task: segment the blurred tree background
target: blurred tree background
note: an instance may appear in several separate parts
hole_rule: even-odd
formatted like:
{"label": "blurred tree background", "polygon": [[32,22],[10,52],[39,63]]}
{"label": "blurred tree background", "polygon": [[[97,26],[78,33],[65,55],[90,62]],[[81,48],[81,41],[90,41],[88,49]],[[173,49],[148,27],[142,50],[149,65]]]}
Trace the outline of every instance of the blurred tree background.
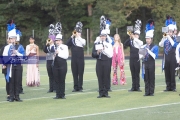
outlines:
{"label": "blurred tree background", "polygon": [[48,36],[48,28],[51,23],[61,22],[63,29],[63,36],[65,43],[69,37],[72,33],[73,29],[75,26],[76,22],[81,21],[83,24],[83,38],[87,39],[87,29],[89,29],[90,47],[91,48],[94,40],[99,33],[99,29],[100,19],[101,15],[104,15],[112,20],[111,31],[111,37],[115,34],[117,29],[123,43],[128,37],[126,33],[126,27],[135,24],[135,20],[140,19],[142,22],[141,34],[140,39],[144,41],[145,32],[145,26],[148,19],[152,18],[155,22],[155,31],[154,42],[158,43],[162,37],[161,29],[164,25],[167,14],[175,18],[178,27],[180,20],[179,8],[180,4],[180,0],[0,0],[0,32],[1,36],[0,43],[1,47],[5,43],[6,37],[6,24],[9,19],[14,19],[15,23],[20,29],[22,33],[21,42],[25,47],[29,42],[29,36],[32,36],[32,30],[34,30],[35,39],[40,48],[42,48]]}

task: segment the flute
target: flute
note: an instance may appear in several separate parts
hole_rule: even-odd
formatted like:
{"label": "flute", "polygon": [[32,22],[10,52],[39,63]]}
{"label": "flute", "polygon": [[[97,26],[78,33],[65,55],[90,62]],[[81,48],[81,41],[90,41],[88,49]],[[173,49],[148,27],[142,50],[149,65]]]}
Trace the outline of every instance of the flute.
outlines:
{"label": "flute", "polygon": [[[99,53],[99,58],[97,59],[101,59],[102,51]],[[104,49],[104,45],[102,41],[101,45],[102,43],[102,45]]]}
{"label": "flute", "polygon": [[[15,47],[15,43],[13,41],[12,46],[13,46],[12,50],[12,54],[14,54],[15,49],[16,51]],[[16,62],[14,65],[15,66],[17,66]],[[14,57],[15,57],[15,56],[14,55]]]}

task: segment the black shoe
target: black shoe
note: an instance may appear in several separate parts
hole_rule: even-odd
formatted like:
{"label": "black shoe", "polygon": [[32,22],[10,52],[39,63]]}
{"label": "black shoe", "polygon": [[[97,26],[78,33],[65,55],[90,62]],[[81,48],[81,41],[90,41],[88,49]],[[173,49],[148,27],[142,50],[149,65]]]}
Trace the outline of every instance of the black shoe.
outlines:
{"label": "black shoe", "polygon": [[66,99],[64,96],[62,97],[59,98],[61,99]]}
{"label": "black shoe", "polygon": [[150,96],[154,96],[154,94],[150,94]]}
{"label": "black shoe", "polygon": [[142,92],[142,90],[138,89],[135,91]]}
{"label": "black shoe", "polygon": [[163,90],[165,92],[171,91],[167,89]]}
{"label": "black shoe", "polygon": [[104,97],[109,98],[111,97],[107,95],[103,95],[105,96]]}
{"label": "black shoe", "polygon": [[174,92],[177,92],[176,89],[171,90]]}
{"label": "black shoe", "polygon": [[50,90],[46,93],[50,93],[54,91],[53,90]]}
{"label": "black shoe", "polygon": [[57,97],[57,96],[52,99],[60,99],[60,97]]}
{"label": "black shoe", "polygon": [[14,99],[11,99],[10,97],[9,102],[14,102]]}
{"label": "black shoe", "polygon": [[108,92],[112,92],[111,88],[110,90],[109,88]]}
{"label": "black shoe", "polygon": [[15,98],[15,101],[20,102],[21,102],[23,101],[19,98]]}
{"label": "black shoe", "polygon": [[20,91],[19,94],[24,94],[24,92],[22,91]]}
{"label": "black shoe", "polygon": [[7,96],[7,101],[9,101],[10,97],[11,96]]}
{"label": "black shoe", "polygon": [[75,89],[71,92],[77,92],[79,91]]}
{"label": "black shoe", "polygon": [[81,89],[78,90],[79,92],[83,92],[83,90]]}
{"label": "black shoe", "polygon": [[96,97],[98,98],[102,98],[104,96],[100,95],[98,96]]}
{"label": "black shoe", "polygon": [[144,94],[143,96],[150,96],[148,94]]}
{"label": "black shoe", "polygon": [[131,88],[131,89],[127,91],[131,92],[135,91],[135,90]]}

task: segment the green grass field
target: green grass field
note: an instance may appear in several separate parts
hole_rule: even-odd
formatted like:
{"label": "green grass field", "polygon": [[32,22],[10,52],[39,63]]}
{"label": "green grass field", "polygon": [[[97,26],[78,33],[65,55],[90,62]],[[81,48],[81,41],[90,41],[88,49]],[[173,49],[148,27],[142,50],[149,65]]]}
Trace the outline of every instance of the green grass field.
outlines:
{"label": "green grass field", "polygon": [[61,99],[55,100],[52,98],[55,97],[55,93],[47,93],[49,88],[48,83],[48,78],[46,70],[45,64],[40,64],[41,83],[40,87],[27,87],[25,78],[26,72],[26,65],[24,65],[23,82],[24,94],[20,95],[20,97],[24,102],[15,102],[11,103],[6,101],[5,81],[3,76],[1,73],[0,78],[0,119],[3,120],[57,120],[62,119],[85,120],[148,120],[166,120],[170,119],[175,120],[179,120],[180,102],[180,98],[179,94],[180,90],[180,83],[178,78],[176,78],[177,88],[177,92],[162,92],[165,88],[165,83],[164,74],[161,70],[161,60],[156,60],[156,78],[155,97],[144,97],[144,82],[141,78],[141,88],[143,92],[127,92],[131,87],[131,75],[129,69],[129,62],[130,61],[126,60],[125,69],[127,84],[123,86],[121,85],[112,86],[112,92],[108,92],[111,98],[105,98],[99,99],[97,98],[98,94],[98,84],[96,75],[95,70],[95,60],[85,60],[84,86],[83,84],[84,92],[80,93],[75,93],[71,92],[73,89],[73,80],[70,66],[70,62],[68,59],[68,72],[66,78],[66,99],[64,100]]}

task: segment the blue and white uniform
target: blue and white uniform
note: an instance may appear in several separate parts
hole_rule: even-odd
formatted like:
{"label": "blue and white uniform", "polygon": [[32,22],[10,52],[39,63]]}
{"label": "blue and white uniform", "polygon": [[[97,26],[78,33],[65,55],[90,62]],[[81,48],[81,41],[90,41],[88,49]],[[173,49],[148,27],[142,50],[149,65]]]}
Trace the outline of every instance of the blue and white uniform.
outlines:
{"label": "blue and white uniform", "polygon": [[158,56],[159,49],[157,45],[150,44],[150,45],[149,45],[146,44],[142,46],[142,49],[143,47],[146,51],[147,49],[147,52],[145,56],[144,57],[142,67],[142,78],[144,79],[145,83],[145,95],[152,95],[154,94],[155,84],[155,59],[159,57]]}

